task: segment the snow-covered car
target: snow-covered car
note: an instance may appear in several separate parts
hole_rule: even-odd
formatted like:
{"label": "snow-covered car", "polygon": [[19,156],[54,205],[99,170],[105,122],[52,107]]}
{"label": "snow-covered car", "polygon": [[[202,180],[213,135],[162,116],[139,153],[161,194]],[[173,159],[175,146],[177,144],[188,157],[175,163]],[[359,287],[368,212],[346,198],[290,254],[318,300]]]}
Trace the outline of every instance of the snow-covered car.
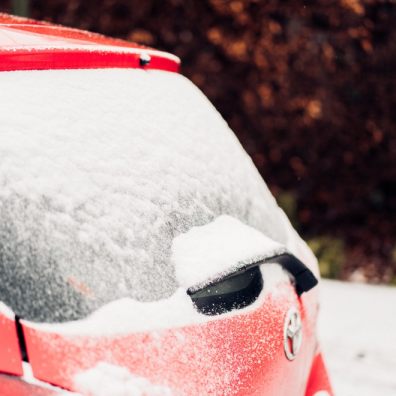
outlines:
{"label": "snow-covered car", "polygon": [[2,14],[0,20],[0,395],[9,396],[64,394],[103,395],[242,395],[332,395],[316,334],[318,307],[318,266],[313,254],[289,223],[234,134],[208,100],[191,82],[178,73],[179,59],[171,54],[86,32]]}

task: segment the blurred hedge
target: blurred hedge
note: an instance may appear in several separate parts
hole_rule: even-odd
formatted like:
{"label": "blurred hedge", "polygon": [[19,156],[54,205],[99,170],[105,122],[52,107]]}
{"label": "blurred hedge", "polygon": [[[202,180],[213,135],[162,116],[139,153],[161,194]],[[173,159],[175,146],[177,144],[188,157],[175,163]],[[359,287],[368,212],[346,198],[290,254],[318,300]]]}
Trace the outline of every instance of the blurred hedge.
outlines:
{"label": "blurred hedge", "polygon": [[[396,274],[396,261],[393,256],[396,248],[396,94],[396,5],[394,1],[327,0],[311,1],[252,0],[238,1],[206,0],[143,0],[32,0],[30,11],[32,17],[121,37],[173,52],[183,59],[182,72],[190,78],[206,93],[230,124],[276,196],[288,198],[288,204],[294,206],[294,223],[307,238],[316,236],[315,242],[336,238],[344,247],[340,272],[344,277],[361,266],[370,279],[390,281]],[[2,10],[9,10],[10,4],[3,1]]]}

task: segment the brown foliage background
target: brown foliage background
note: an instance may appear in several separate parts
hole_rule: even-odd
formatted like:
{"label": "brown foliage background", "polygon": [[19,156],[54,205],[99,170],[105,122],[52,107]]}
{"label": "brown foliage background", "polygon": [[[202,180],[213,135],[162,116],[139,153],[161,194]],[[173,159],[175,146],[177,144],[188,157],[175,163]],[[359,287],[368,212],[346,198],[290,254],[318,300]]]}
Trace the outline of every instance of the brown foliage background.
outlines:
{"label": "brown foliage background", "polygon": [[[177,0],[31,0],[30,17],[90,30],[135,41],[172,52],[182,58],[182,72],[196,83],[207,95],[230,124],[280,202],[289,202],[286,208],[300,232],[307,238],[319,235],[330,236],[343,242],[343,267],[340,276],[345,277],[361,266],[371,280],[392,281],[396,273],[396,3],[392,1],[369,0],[269,1]],[[11,2],[3,1],[0,7],[1,11],[10,11]]]}

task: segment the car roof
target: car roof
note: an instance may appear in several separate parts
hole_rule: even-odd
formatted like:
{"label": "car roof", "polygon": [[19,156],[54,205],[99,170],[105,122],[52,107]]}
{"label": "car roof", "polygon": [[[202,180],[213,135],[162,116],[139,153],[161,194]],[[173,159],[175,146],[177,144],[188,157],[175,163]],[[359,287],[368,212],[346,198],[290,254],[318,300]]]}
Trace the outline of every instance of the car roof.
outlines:
{"label": "car roof", "polygon": [[68,69],[113,68],[134,68],[157,69],[175,72],[179,70],[180,62],[179,58],[169,53],[142,46],[132,42],[111,38],[98,34],[85,31],[0,13],[0,71],[29,70]]}

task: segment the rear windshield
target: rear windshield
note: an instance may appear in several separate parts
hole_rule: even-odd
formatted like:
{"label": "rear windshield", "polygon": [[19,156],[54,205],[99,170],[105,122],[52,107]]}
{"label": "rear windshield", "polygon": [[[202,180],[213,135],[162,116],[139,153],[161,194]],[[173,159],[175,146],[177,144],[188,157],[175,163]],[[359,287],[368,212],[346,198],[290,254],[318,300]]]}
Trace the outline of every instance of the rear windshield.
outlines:
{"label": "rear windshield", "polygon": [[103,70],[35,71],[0,73],[0,298],[20,316],[29,320],[50,322],[71,320],[83,317],[107,302],[128,296],[140,301],[152,301],[170,296],[178,287],[170,257],[170,249],[173,238],[194,226],[206,224],[221,214],[228,214],[256,228],[278,242],[286,243],[285,231],[273,198],[239,143],[224,121],[199,90],[182,76],[162,71],[124,70]]}

